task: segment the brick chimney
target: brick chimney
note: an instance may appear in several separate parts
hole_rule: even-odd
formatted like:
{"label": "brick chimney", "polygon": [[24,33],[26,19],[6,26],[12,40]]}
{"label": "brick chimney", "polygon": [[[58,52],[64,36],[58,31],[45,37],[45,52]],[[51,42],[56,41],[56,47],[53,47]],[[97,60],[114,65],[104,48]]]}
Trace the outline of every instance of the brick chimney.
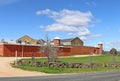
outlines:
{"label": "brick chimney", "polygon": [[103,52],[103,46],[102,42],[99,42],[98,45],[99,50],[99,54],[102,54]]}
{"label": "brick chimney", "polygon": [[55,47],[56,46],[59,46],[60,44],[60,38],[59,37],[55,37],[53,42],[54,42]]}

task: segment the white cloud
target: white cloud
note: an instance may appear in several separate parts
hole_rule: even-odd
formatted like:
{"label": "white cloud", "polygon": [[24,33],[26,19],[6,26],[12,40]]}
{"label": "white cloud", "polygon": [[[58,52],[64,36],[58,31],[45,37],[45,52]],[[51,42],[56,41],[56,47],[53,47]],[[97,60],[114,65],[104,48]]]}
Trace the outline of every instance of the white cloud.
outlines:
{"label": "white cloud", "polygon": [[92,34],[85,36],[86,35],[79,37],[83,40],[91,40],[95,38],[100,37],[103,35],[101,34]]}
{"label": "white cloud", "polygon": [[78,29],[78,35],[81,36],[85,36],[90,34],[90,32],[87,28],[83,27],[82,27]]}
{"label": "white cloud", "polygon": [[82,12],[74,10],[69,10],[65,9],[59,12],[52,11],[48,9],[44,10],[41,10],[36,12],[37,15],[46,14],[47,14],[54,20],[55,20],[56,23],[65,24],[63,25],[77,26],[86,26],[91,22],[92,16],[91,12]]}
{"label": "white cloud", "polygon": [[81,36],[80,39],[85,40],[87,40],[87,37],[83,36]]}
{"label": "white cloud", "polygon": [[37,11],[36,14],[38,15],[45,14],[49,14],[50,13],[50,9],[46,9],[46,10]]}
{"label": "white cloud", "polygon": [[5,5],[14,3],[19,1],[21,0],[0,0],[0,5]]}
{"label": "white cloud", "polygon": [[74,34],[70,32],[69,34],[68,32],[68,35],[72,35]]}
{"label": "white cloud", "polygon": [[120,51],[120,40],[115,40],[117,41],[111,41],[106,44],[106,45],[109,51],[111,48],[115,48]]}
{"label": "white cloud", "polygon": [[45,27],[41,25],[42,26],[38,26],[42,29]]}
{"label": "white cloud", "polygon": [[102,36],[102,34],[92,34],[86,37],[88,38],[85,40],[91,40],[95,38],[98,38]]}
{"label": "white cloud", "polygon": [[85,2],[86,5],[91,6],[96,6],[97,4],[93,1],[89,2]]}
{"label": "white cloud", "polygon": [[77,11],[73,10],[75,11],[71,10],[64,10],[60,11],[59,15],[61,16],[57,16],[55,19],[57,23],[59,23],[72,26],[87,26],[89,22],[91,22],[92,15],[91,12],[87,12],[83,13],[84,12]]}
{"label": "white cloud", "polygon": [[53,31],[64,32],[68,32],[68,35],[73,35],[77,34],[76,35],[81,37],[82,38],[84,37],[85,40],[85,37],[83,36],[86,36],[90,35],[90,37],[98,37],[96,36],[91,36],[91,33],[88,28],[91,24],[93,27],[93,24],[91,23],[93,18],[93,16],[91,12],[90,11],[88,12],[83,12],[76,10],[72,10],[64,9],[60,11],[56,12],[58,11],[53,11],[49,9],[44,9],[46,10],[41,10],[36,12],[37,15],[48,15],[48,17],[50,17],[53,21],[54,19],[54,23],[50,24],[51,25],[42,26],[42,28],[44,27],[46,31]]}
{"label": "white cloud", "polygon": [[73,32],[77,31],[77,28],[75,27],[61,24],[59,24],[56,23],[51,25],[46,26],[46,31],[53,31],[66,32]]}
{"label": "white cloud", "polygon": [[91,38],[100,37],[103,35],[101,34],[95,34],[91,35]]}

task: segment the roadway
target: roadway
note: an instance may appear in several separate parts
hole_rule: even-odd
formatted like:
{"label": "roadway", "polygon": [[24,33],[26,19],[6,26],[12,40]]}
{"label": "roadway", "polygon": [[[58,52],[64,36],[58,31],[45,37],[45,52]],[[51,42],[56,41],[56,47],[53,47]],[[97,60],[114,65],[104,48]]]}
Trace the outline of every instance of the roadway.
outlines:
{"label": "roadway", "polygon": [[55,75],[41,76],[36,76],[22,77],[2,77],[1,76],[0,81],[120,81],[120,71],[116,71],[118,72],[107,72],[93,73],[85,73],[81,74],[83,73],[79,74],[67,74]]}

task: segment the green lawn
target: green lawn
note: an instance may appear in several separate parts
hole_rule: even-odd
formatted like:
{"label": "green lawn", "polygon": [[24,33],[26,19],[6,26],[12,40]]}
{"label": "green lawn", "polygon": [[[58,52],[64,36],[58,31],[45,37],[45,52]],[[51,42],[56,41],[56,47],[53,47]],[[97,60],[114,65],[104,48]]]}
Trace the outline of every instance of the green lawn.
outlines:
{"label": "green lawn", "polygon": [[[13,65],[13,67],[24,69],[24,70],[37,71],[48,73],[56,73],[54,74],[63,73],[73,73],[88,72],[92,72],[107,71],[120,70],[119,66],[118,68],[108,67],[102,67],[93,69],[89,68],[60,68],[54,67],[56,68],[50,67],[37,67],[29,65],[19,66],[17,66]],[[97,63],[108,63],[115,62],[113,60],[113,56],[110,56],[107,55],[103,56],[97,56],[89,57],[91,56],[85,57],[77,57],[63,58],[58,58],[58,61],[65,62],[70,62],[75,63],[73,62],[78,63],[88,63],[92,62]],[[47,58],[36,58],[36,61],[47,61]],[[120,56],[115,56],[116,60],[116,62],[120,62]],[[28,58],[27,60],[29,60]]]}
{"label": "green lawn", "polygon": [[[85,63],[93,62],[98,63],[109,63],[113,62],[113,58],[115,57],[116,61],[116,62],[120,62],[120,56],[115,56],[114,57],[110,55],[104,55],[102,56],[95,56],[81,57],[74,57],[66,58],[68,57],[64,58],[58,58],[58,61],[65,62],[72,62]],[[47,61],[47,58],[37,58],[36,61]]]}

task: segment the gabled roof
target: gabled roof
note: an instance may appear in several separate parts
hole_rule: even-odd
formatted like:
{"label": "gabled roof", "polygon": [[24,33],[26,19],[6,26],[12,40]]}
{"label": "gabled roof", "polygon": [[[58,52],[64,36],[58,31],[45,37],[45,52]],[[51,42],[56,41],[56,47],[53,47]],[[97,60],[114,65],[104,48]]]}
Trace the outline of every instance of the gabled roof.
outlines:
{"label": "gabled roof", "polygon": [[27,35],[25,35],[23,36],[17,40],[17,42],[21,39],[25,37],[26,37],[35,41],[37,45],[38,44],[41,44],[46,42],[42,39],[34,39],[31,37]]}
{"label": "gabled roof", "polygon": [[46,42],[42,39],[39,39],[38,38],[37,43],[41,44]]}
{"label": "gabled roof", "polygon": [[70,42],[75,38],[70,38],[68,39],[61,39],[61,42]]}
{"label": "gabled roof", "polygon": [[20,40],[22,38],[27,37],[33,40],[36,40],[27,35],[25,35],[21,37],[17,40]]}
{"label": "gabled roof", "polygon": [[76,38],[80,39],[82,41],[79,37],[75,37],[75,38],[63,39],[61,39],[61,42],[70,42]]}

